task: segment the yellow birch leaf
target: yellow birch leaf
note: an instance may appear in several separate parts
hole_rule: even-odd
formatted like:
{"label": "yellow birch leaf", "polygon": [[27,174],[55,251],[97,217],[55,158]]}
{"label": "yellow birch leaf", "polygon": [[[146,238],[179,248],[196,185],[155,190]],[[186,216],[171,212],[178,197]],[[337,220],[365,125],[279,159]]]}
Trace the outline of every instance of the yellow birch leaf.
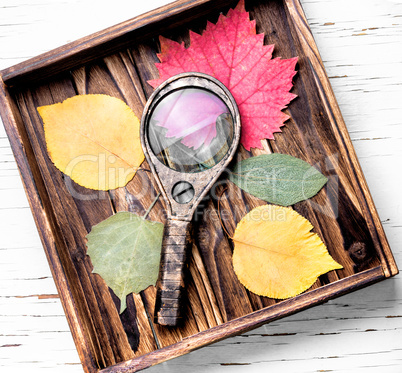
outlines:
{"label": "yellow birch leaf", "polygon": [[252,210],[237,225],[233,238],[234,243],[233,264],[235,272],[240,282],[253,293],[277,299],[283,299],[298,295],[312,286],[319,276],[332,270],[344,268],[333,260],[319,236],[311,231],[313,227],[309,221],[290,208],[273,205],[263,205]]}
{"label": "yellow birch leaf", "polygon": [[132,111],[122,100],[107,95],[97,94],[79,95],[67,99],[61,103],[38,107],[38,111],[43,120],[47,149],[51,159],[57,168],[70,177],[78,184],[87,188],[99,190],[109,190],[124,186],[131,180],[144,158],[139,136],[140,128],[139,120]]}

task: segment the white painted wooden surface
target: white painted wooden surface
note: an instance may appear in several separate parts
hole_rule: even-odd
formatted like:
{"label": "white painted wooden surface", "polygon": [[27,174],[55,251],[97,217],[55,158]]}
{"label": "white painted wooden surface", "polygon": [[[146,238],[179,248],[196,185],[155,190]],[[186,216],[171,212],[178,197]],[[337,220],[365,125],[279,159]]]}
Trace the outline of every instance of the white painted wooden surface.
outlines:
{"label": "white painted wooden surface", "polygon": [[[402,0],[302,0],[303,5],[371,191],[397,262],[402,267],[402,67]],[[148,372],[238,373],[283,372],[402,373],[402,277],[398,276],[240,336],[223,341],[169,362],[150,368]],[[82,370],[31,214],[4,129],[0,128],[0,372],[35,372],[76,373]],[[11,65],[164,4],[167,0],[128,1],[118,0],[103,2],[93,0],[0,0],[0,69]]]}

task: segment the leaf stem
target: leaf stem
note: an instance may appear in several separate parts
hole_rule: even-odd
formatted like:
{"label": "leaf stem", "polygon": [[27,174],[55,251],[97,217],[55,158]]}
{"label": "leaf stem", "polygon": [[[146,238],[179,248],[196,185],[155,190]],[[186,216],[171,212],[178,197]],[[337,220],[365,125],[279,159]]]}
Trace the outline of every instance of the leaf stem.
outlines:
{"label": "leaf stem", "polygon": [[142,218],[145,220],[147,217],[149,213],[154,206],[158,200],[160,196],[161,193],[159,192],[158,194],[147,210],[143,216]]}

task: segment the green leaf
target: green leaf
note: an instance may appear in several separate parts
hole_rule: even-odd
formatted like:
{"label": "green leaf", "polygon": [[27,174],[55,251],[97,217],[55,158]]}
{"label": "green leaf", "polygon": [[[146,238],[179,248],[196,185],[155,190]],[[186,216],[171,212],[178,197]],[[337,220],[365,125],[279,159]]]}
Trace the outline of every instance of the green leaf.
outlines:
{"label": "green leaf", "polygon": [[92,227],[91,231],[87,236],[87,253],[90,257],[93,265],[93,273],[98,273],[121,300],[120,314],[126,307],[126,295],[133,292],[138,293],[151,285],[155,285],[158,276],[164,225],[162,223],[146,220],[142,217],[129,212],[120,212]]}
{"label": "green leaf", "polygon": [[243,190],[259,198],[271,203],[285,206],[289,206],[312,197],[324,186],[328,179],[318,171],[303,160],[284,154],[266,154],[248,158],[236,164],[228,178]]}

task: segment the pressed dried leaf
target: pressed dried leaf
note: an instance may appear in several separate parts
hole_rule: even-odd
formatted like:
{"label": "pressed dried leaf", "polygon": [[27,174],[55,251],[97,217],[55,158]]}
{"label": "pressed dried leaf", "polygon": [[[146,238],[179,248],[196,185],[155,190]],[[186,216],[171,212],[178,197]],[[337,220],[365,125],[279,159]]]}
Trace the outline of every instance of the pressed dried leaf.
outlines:
{"label": "pressed dried leaf", "polygon": [[264,154],[246,159],[237,163],[229,175],[229,179],[242,189],[255,196],[268,202],[284,206],[289,206],[312,197],[319,192],[326,183],[328,179],[316,169],[303,160],[284,154],[272,153],[274,154]]}
{"label": "pressed dried leaf", "polygon": [[129,212],[120,212],[92,227],[91,231],[87,236],[87,253],[90,257],[93,265],[93,273],[98,273],[121,300],[120,314],[126,307],[126,295],[133,292],[138,293],[151,285],[155,285],[159,271],[161,247],[164,227],[162,223],[147,220],[140,216]]}
{"label": "pressed dried leaf", "polygon": [[239,280],[247,289],[259,295],[279,299],[283,299],[298,295],[312,286],[319,276],[332,270],[344,268],[332,259],[320,237],[311,231],[313,227],[309,221],[290,208],[273,205],[264,205],[254,209],[243,218],[237,226],[233,238],[234,243],[233,264],[235,272]]}
{"label": "pressed dried leaf", "polygon": [[242,123],[241,143],[248,151],[252,147],[262,148],[261,139],[274,139],[274,132],[280,132],[280,128],[289,117],[281,111],[286,108],[290,101],[297,96],[289,92],[292,87],[292,78],[296,74],[295,69],[297,58],[286,59],[272,58],[274,45],[264,45],[264,34],[256,34],[256,24],[255,20],[250,21],[249,13],[245,11],[244,1],[241,0],[235,9],[230,9],[227,16],[221,14],[216,24],[208,22],[205,31],[200,35],[190,30],[190,45],[187,49],[184,44],[160,37],[161,52],[158,56],[161,62],[156,64],[159,71],[159,79],[148,81],[152,86],[156,87],[170,77],[176,74],[195,71],[208,74],[220,80],[230,91],[238,105]]}
{"label": "pressed dried leaf", "polygon": [[144,159],[139,136],[140,122],[129,107],[122,100],[106,95],[96,94],[98,95],[80,95],[69,98],[61,103],[38,107],[38,111],[43,121],[47,148],[51,159],[58,169],[73,179],[76,183],[87,188],[99,190],[109,190],[126,185],[132,178]]}

